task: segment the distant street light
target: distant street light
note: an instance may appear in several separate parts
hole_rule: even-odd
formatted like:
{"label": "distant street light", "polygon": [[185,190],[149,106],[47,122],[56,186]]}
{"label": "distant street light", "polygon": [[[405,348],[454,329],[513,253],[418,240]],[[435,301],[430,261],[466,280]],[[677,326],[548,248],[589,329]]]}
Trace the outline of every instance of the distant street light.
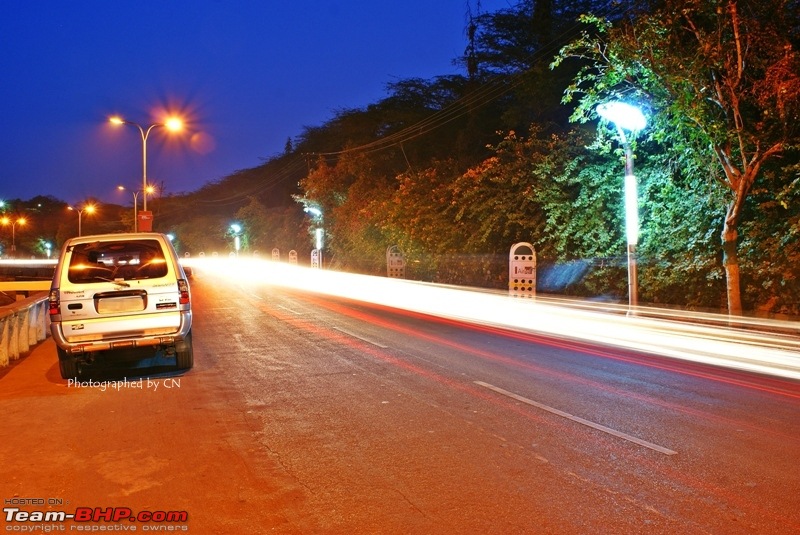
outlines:
{"label": "distant street light", "polygon": [[19,217],[15,220],[13,220],[7,216],[4,216],[0,221],[1,224],[5,226],[11,225],[12,231],[12,240],[11,251],[12,255],[16,252],[15,238],[15,230],[17,225],[24,226],[28,221],[23,217]]}
{"label": "distant street light", "polygon": [[638,305],[638,281],[636,251],[639,229],[637,181],[634,172],[634,161],[632,149],[625,133],[626,129],[633,133],[645,128],[647,120],[639,108],[622,102],[615,101],[599,105],[596,111],[602,118],[615,124],[617,128],[625,153],[625,171],[624,186],[628,267],[629,305],[629,313]]}
{"label": "distant street light", "polygon": [[[139,129],[142,141],[142,186],[141,191],[148,191],[147,174],[147,140],[152,129],[158,127],[164,127],[171,131],[180,131],[183,127],[183,122],[180,118],[174,117],[169,118],[163,123],[154,123],[148,126],[146,129],[137,123],[125,120],[118,116],[108,118],[111,123],[119,125],[130,125]],[[147,211],[147,197],[143,194],[143,211]]]}
{"label": "distant street light", "polygon": [[[324,230],[322,221],[323,217],[323,213],[319,208],[312,206],[306,206],[304,209],[305,212],[311,214],[315,219],[319,219],[319,225],[315,230],[315,249],[312,253],[316,252],[317,258],[317,264],[322,269],[323,265]],[[312,258],[312,265],[314,264],[313,257]]]}
{"label": "distant street light", "polygon": [[92,214],[96,212],[96,207],[90,204],[86,204],[82,209],[77,209],[71,206],[66,207],[70,210],[78,212],[78,237],[82,236],[82,215],[85,211],[88,214]]}
{"label": "distant street light", "polygon": [[[134,207],[134,232],[138,232],[138,194],[142,192],[138,190],[129,190],[133,193]],[[155,188],[153,186],[149,186],[145,189],[143,197],[146,198],[146,196],[155,192]],[[129,191],[124,186],[120,185],[116,188],[121,191]]]}
{"label": "distant street light", "polygon": [[243,228],[239,224],[235,223],[230,225],[230,229],[234,237],[234,247],[237,257],[239,252],[240,246],[240,239],[239,234]]}

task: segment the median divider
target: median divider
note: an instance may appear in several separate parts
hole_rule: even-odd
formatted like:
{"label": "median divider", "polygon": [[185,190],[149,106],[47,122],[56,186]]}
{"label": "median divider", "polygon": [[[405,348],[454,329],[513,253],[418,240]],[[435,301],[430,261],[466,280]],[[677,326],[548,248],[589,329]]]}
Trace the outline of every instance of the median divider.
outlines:
{"label": "median divider", "polygon": [[9,305],[0,307],[0,367],[7,367],[12,360],[16,360],[30,351],[33,346],[46,339],[48,332],[48,292],[36,292],[27,297]]}

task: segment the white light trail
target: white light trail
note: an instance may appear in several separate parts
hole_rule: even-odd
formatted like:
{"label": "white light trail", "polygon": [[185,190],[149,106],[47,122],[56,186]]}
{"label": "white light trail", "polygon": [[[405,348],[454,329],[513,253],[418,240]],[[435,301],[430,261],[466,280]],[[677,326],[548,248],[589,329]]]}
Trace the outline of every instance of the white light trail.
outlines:
{"label": "white light trail", "polygon": [[[600,305],[606,310],[598,310],[587,305],[577,306],[571,301],[514,298],[499,293],[412,281],[321,270],[256,259],[237,258],[233,259],[182,259],[183,263],[192,266],[197,276],[224,277],[243,286],[257,285],[272,285],[345,298],[447,318],[527,332],[540,333],[565,339],[578,340],[680,359],[793,379],[800,380],[800,339],[794,336],[756,332],[683,321],[679,322],[609,313],[607,305]],[[701,321],[713,319],[720,323],[720,316],[681,312],[680,317]],[[785,331],[788,322],[753,320],[760,328],[779,327]]]}

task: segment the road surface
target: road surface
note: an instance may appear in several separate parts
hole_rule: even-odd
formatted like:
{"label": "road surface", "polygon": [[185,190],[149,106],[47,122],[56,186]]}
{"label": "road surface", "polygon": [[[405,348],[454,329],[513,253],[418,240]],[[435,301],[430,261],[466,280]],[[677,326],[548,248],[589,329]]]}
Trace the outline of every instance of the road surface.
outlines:
{"label": "road surface", "polygon": [[[38,526],[75,531],[79,526],[143,532],[152,528],[198,534],[281,533],[715,533],[800,533],[800,385],[793,381],[759,376],[526,333],[463,324],[361,303],[220,278],[198,271],[193,281],[195,367],[183,376],[150,369],[128,377],[100,373],[91,386],[70,385],[61,380],[50,339],[0,375],[0,499],[4,499],[3,529],[10,532]],[[185,513],[168,521],[30,522],[18,513],[73,511],[96,514]]]}

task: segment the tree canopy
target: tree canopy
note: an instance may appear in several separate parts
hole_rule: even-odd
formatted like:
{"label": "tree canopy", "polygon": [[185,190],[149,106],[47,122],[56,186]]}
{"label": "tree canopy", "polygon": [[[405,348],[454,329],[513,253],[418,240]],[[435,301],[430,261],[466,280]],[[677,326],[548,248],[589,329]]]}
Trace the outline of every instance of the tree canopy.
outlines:
{"label": "tree canopy", "polygon": [[584,64],[565,93],[564,102],[578,101],[572,119],[583,122],[596,118],[596,105],[611,100],[635,101],[647,108],[652,119],[648,135],[667,151],[676,151],[685,166],[702,170],[712,157],[719,165],[708,174],[725,189],[725,215],[721,230],[721,238],[727,282],[727,302],[731,314],[742,311],[738,251],[738,236],[747,201],[765,163],[783,153],[797,142],[797,125],[800,112],[800,60],[792,44],[791,28],[798,20],[787,17],[789,2],[751,2],[739,0],[669,0],[657,9],[616,25],[591,14],[581,18],[593,28],[563,48],[554,65],[559,65],[567,58],[579,58]]}

